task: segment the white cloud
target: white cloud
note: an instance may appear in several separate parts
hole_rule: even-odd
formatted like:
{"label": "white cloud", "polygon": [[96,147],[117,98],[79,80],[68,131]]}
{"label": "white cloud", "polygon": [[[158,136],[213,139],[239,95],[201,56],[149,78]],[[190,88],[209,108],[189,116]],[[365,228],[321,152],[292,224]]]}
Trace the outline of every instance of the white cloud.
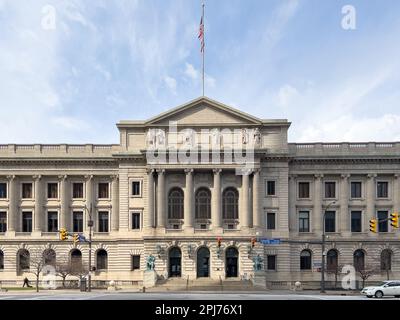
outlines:
{"label": "white cloud", "polygon": [[294,102],[299,93],[296,88],[295,88],[290,85],[286,84],[279,89],[278,96],[278,100],[280,105],[284,107],[285,107]]}
{"label": "white cloud", "polygon": [[94,68],[100,73],[104,76],[104,77],[108,82],[111,78],[111,76],[110,72],[105,69],[102,65],[98,64],[96,64]]}
{"label": "white cloud", "polygon": [[67,117],[63,116],[65,117],[55,117],[51,119],[52,124],[63,127],[64,129],[81,131],[86,130],[90,128],[87,122],[81,119],[79,119],[72,117]]}
{"label": "white cloud", "polygon": [[186,62],[185,65],[186,67],[184,72],[186,76],[193,80],[197,80],[199,76],[199,71],[195,69],[193,65],[189,63]]}
{"label": "white cloud", "polygon": [[216,79],[211,76],[210,76],[206,74],[205,77],[205,86],[209,88],[214,88],[216,85]]}
{"label": "white cloud", "polygon": [[172,93],[176,95],[177,82],[176,79],[173,78],[169,76],[165,76],[164,79],[164,81],[167,86],[172,92]]}

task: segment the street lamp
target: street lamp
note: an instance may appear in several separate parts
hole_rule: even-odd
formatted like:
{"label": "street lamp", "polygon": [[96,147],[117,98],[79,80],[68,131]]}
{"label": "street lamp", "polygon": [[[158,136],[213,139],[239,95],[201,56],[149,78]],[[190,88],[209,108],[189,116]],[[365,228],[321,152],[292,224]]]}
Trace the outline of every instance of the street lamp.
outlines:
{"label": "street lamp", "polygon": [[324,210],[322,217],[323,217],[322,226],[323,231],[322,234],[322,254],[321,273],[321,288],[320,292],[323,293],[325,293],[325,215],[330,206],[336,204],[336,201],[333,201],[327,205]]}
{"label": "street lamp", "polygon": [[87,210],[89,217],[88,223],[89,231],[89,262],[88,281],[88,292],[91,292],[91,272],[92,266],[91,268],[92,252],[92,228],[94,224],[92,218],[92,205],[91,203],[89,209],[85,204],[85,209]]}

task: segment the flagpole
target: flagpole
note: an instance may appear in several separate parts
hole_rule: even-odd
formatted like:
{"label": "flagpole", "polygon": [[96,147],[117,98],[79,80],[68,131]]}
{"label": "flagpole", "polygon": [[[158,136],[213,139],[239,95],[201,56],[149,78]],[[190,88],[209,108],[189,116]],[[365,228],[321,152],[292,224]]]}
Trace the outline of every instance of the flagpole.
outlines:
{"label": "flagpole", "polygon": [[[204,92],[205,72],[205,46],[204,44],[202,55],[202,94],[204,98]],[[204,9],[205,5],[203,1],[202,8],[203,26],[203,43],[205,43],[205,26],[204,13]]]}

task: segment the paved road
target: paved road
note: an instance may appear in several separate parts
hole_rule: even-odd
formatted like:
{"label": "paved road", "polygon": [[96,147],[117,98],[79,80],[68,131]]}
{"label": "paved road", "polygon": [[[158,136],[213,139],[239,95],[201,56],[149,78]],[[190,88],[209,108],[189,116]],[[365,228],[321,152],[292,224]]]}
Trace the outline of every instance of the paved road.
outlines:
{"label": "paved road", "polygon": [[[303,294],[295,294],[291,293],[287,294],[241,293],[136,293],[106,292],[76,293],[13,293],[8,292],[0,294],[0,301],[3,300],[379,300],[377,299],[369,299],[360,295],[351,295],[347,296],[333,295]],[[384,297],[382,300],[400,300],[399,298]]]}

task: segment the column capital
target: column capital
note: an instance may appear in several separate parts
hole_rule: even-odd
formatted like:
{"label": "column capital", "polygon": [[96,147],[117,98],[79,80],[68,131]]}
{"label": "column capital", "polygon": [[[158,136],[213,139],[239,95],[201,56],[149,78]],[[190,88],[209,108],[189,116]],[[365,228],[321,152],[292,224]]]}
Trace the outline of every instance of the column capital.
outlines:
{"label": "column capital", "polygon": [[36,180],[40,181],[42,179],[42,175],[33,175],[33,179]]}
{"label": "column capital", "polygon": [[321,179],[325,176],[322,174],[314,174],[314,178],[317,179]]}
{"label": "column capital", "polygon": [[89,181],[93,179],[94,176],[92,175],[86,175],[84,176],[85,180]]}
{"label": "column capital", "polygon": [[192,174],[194,170],[192,169],[184,169],[184,172],[187,174]]}
{"label": "column capital", "polygon": [[165,174],[165,171],[167,170],[163,169],[158,169],[156,170],[157,174]]}
{"label": "column capital", "polygon": [[256,174],[260,174],[261,170],[261,168],[254,168],[253,171],[254,176]]}
{"label": "column capital", "polygon": [[297,179],[298,175],[296,174],[290,174],[289,177],[289,179],[293,180]]}
{"label": "column capital", "polygon": [[67,175],[59,175],[58,178],[60,181],[63,181],[67,179]]}
{"label": "column capital", "polygon": [[341,174],[341,178],[343,179],[347,179],[350,178],[351,175],[349,174]]}
{"label": "column capital", "polygon": [[7,178],[10,182],[11,181],[15,180],[16,176],[17,175],[8,175]]}
{"label": "column capital", "polygon": [[369,179],[374,178],[378,177],[377,176],[377,174],[367,174],[367,176]]}
{"label": "column capital", "polygon": [[217,169],[213,169],[213,173],[216,174],[220,174],[222,171],[222,169],[218,168]]}
{"label": "column capital", "polygon": [[394,176],[395,179],[398,179],[400,177],[400,173],[395,173]]}
{"label": "column capital", "polygon": [[146,171],[147,174],[149,175],[154,173],[155,171],[155,169],[151,168],[147,168]]}
{"label": "column capital", "polygon": [[112,181],[118,181],[119,179],[119,175],[117,174],[115,175],[111,175],[110,177]]}
{"label": "column capital", "polygon": [[238,175],[247,176],[248,176],[253,173],[253,170],[255,169],[243,168],[238,168],[236,171]]}

